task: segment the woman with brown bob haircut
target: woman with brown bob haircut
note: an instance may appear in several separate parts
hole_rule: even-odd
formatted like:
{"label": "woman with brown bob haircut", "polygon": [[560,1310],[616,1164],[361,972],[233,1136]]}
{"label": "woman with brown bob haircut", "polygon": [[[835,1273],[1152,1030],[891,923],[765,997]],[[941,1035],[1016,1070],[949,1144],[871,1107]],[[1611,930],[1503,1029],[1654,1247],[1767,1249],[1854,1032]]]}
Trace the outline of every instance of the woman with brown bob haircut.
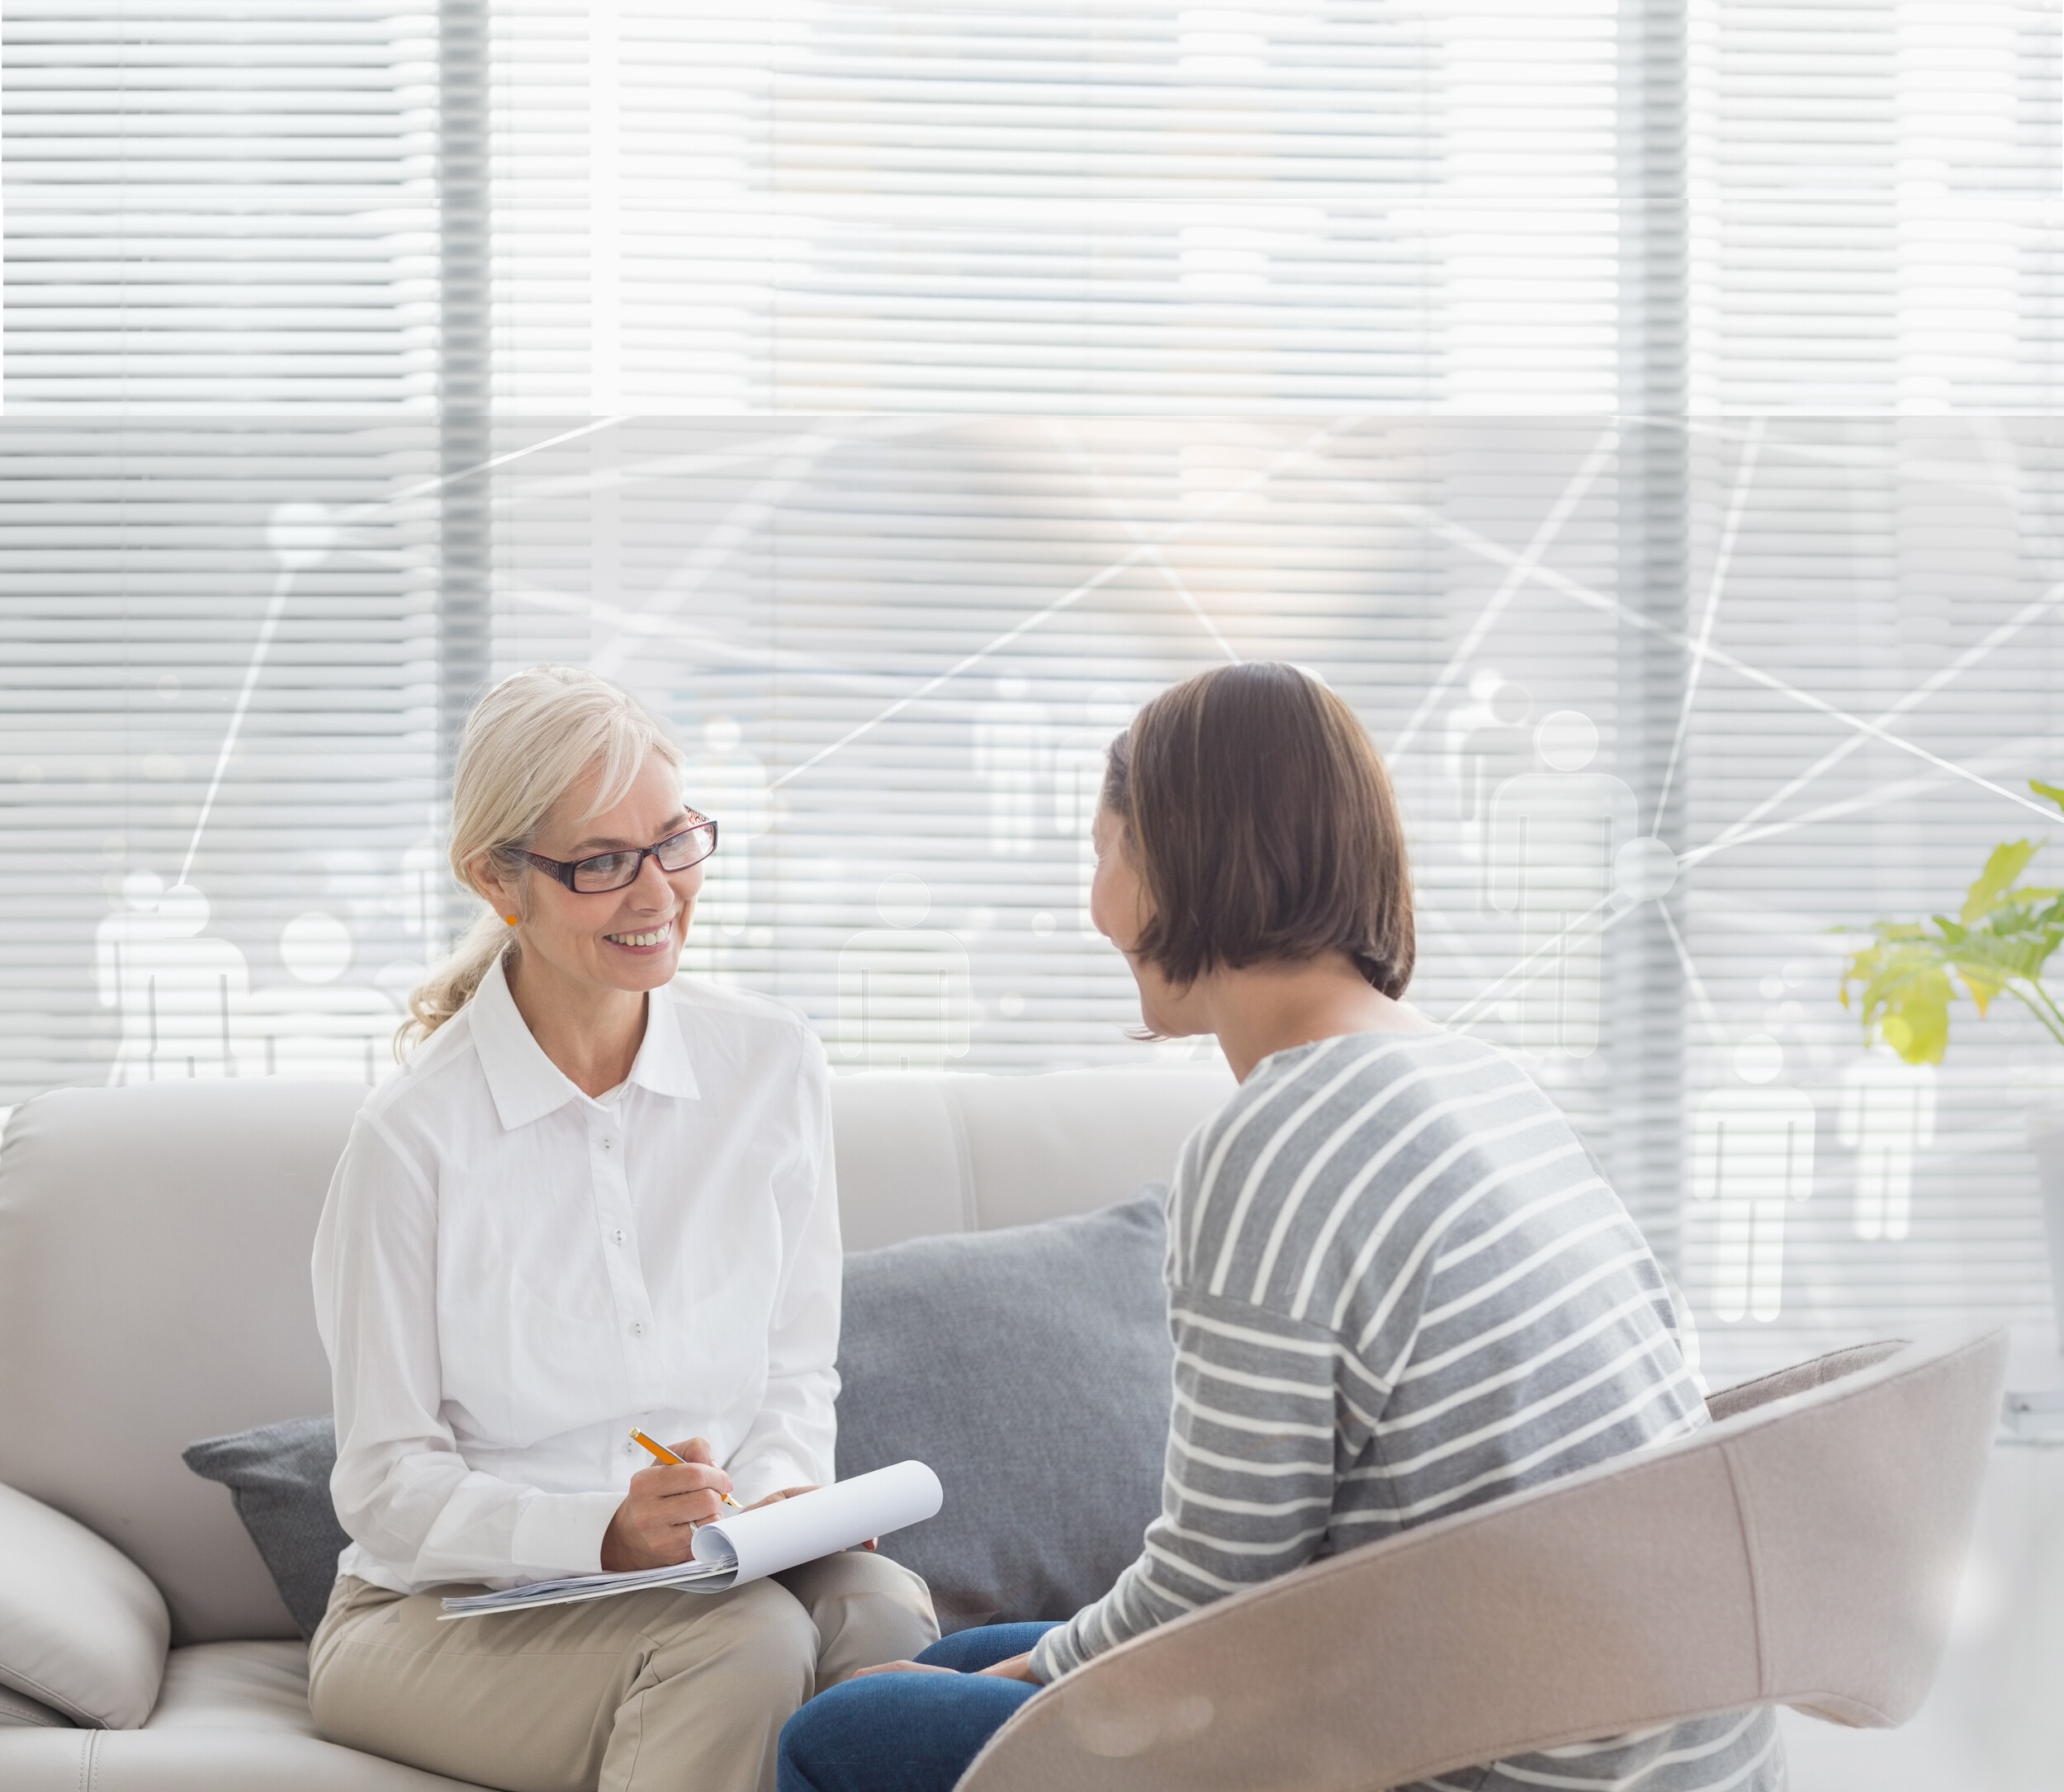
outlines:
{"label": "woman with brown bob haircut", "polygon": [[[1044,1685],[1153,1626],[1308,1563],[1693,1431],[1707,1416],[1680,1352],[1666,1284],[1639,1232],[1561,1113],[1505,1054],[1432,1025],[1402,1002],[1413,960],[1410,875],[1389,777],[1352,711],[1320,682],[1288,665],[1248,664],[1208,672],[1156,697],[1111,746],[1096,831],[1091,915],[1129,962],[1147,1029],[1165,1038],[1214,1034],[1241,1086],[1185,1143],[1168,1200],[1167,1297],[1176,1359],[1161,1514],[1109,1594],[1065,1621],[960,1631],[908,1662],[868,1671],[805,1705],[783,1731],[782,1792],[947,1792],[996,1728]],[[1775,1792],[1784,1775],[1772,1714],[1753,1709],[1480,1766],[1414,1792],[1536,1792],[1542,1785]]]}

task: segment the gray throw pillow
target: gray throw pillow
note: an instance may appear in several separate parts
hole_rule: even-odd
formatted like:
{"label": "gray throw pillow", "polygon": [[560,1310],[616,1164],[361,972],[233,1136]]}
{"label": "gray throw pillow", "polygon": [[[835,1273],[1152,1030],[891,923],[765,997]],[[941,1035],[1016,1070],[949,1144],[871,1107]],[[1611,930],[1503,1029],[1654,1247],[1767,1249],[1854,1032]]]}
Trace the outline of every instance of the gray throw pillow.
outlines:
{"label": "gray throw pillow", "polygon": [[[882,1550],[926,1578],[946,1633],[992,1622],[1067,1617],[1102,1595],[1139,1553],[1144,1528],[1159,1510],[1173,1368],[1163,1280],[1165,1190],[1155,1188],[1100,1213],[1005,1230],[913,1241],[845,1258],[836,1471],[841,1479],[914,1456],[940,1475],[945,1501],[939,1517],[883,1539]],[[347,1538],[335,1516],[328,1484],[335,1455],[333,1420],[326,1415],[286,1421],[188,1446],[182,1459],[197,1475],[229,1485],[237,1510],[305,1638],[320,1623]]]}
{"label": "gray throw pillow", "polygon": [[1006,1230],[915,1240],[846,1258],[836,1468],[841,1479],[910,1457],[930,1463],[944,1485],[944,1505],[935,1520],[882,1539],[881,1550],[926,1578],[945,1633],[987,1623],[1066,1618],[1104,1594],[1140,1551],[1144,1528],[1159,1511],[1172,1393],[1172,1355],[1163,1279],[1165,1191],[1155,1188],[1102,1212]]}
{"label": "gray throw pillow", "polygon": [[324,1614],[337,1575],[339,1554],[350,1541],[335,1515],[329,1481],[335,1459],[334,1428],[330,1415],[291,1419],[190,1444],[182,1459],[196,1475],[228,1485],[236,1510],[305,1639],[311,1638]]}

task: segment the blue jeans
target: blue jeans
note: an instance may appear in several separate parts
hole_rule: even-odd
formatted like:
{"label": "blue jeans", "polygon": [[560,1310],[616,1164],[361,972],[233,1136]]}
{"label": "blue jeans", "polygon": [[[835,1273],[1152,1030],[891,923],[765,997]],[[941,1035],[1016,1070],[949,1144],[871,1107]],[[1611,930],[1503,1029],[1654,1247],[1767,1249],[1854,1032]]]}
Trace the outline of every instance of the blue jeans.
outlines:
{"label": "blue jeans", "polygon": [[1025,1623],[967,1629],[931,1643],[916,1660],[954,1670],[954,1676],[922,1674],[878,1675],[847,1681],[805,1704],[786,1723],[779,1738],[779,1792],[949,1792],[990,1737],[1039,1689],[1026,1682],[978,1676],[976,1671],[1026,1652],[1054,1624]]}

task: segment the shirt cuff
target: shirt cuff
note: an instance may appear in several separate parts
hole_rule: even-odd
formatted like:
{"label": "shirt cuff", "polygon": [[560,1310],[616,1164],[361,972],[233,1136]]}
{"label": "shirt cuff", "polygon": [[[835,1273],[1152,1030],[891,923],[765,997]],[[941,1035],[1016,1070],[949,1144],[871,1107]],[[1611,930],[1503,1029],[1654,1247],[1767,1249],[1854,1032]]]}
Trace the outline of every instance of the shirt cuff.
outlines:
{"label": "shirt cuff", "polygon": [[532,1578],[601,1572],[600,1548],[609,1523],[623,1501],[623,1495],[611,1491],[569,1494],[532,1493],[523,1504],[511,1536],[512,1566],[517,1572]]}
{"label": "shirt cuff", "polygon": [[1043,1686],[1049,1685],[1068,1671],[1072,1663],[1054,1657],[1063,1653],[1070,1625],[1063,1624],[1042,1635],[1029,1654],[1027,1670],[1033,1680]]}

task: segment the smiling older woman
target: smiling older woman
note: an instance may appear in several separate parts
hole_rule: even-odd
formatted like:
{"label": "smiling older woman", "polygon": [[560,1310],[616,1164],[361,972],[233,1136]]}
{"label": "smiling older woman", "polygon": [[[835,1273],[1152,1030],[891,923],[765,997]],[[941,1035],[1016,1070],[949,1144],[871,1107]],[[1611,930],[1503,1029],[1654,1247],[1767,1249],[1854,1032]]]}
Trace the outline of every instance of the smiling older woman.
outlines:
{"label": "smiling older woman", "polygon": [[[832,1478],[840,1264],[824,1054],[805,1024],[773,1001],[674,981],[717,826],[683,804],[680,754],[627,695],[585,672],[538,667],[497,685],[469,718],[453,788],[452,866],[494,908],[412,1000],[412,1061],[362,1109],[329,1192],[313,1260],[318,1320],[333,1369],[338,1451],[332,1495],[351,1544],[310,1653],[310,1706],[330,1739],[469,1781],[531,1792],[688,1785],[708,1792],[769,1787],[781,1723],[803,1700],[868,1665],[912,1654],[939,1634],[923,1582],[882,1557],[847,1553],[714,1596],[656,1588],[597,1601],[440,1624],[440,1595],[570,1574],[678,1564],[723,1496],[759,1504]],[[632,1426],[674,1441],[680,1466],[643,1466]]]}

